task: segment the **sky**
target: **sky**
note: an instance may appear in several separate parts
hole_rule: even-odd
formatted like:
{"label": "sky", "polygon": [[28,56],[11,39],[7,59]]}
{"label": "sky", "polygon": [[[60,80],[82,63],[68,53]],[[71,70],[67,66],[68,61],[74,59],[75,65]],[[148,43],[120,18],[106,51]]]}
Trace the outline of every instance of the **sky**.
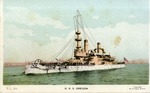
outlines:
{"label": "sky", "polygon": [[[79,10],[87,25],[94,37],[96,41],[101,43],[102,47],[104,47],[107,52],[114,56],[119,60],[123,59],[125,56],[128,60],[143,59],[148,59],[149,55],[149,4],[148,0],[3,0],[3,6],[4,34],[3,33],[4,39],[4,62],[23,62],[26,60],[30,61],[39,58],[45,61],[50,61],[50,58],[55,54],[67,43],[69,39],[73,38],[74,32],[74,28],[73,17],[76,13],[76,10]],[[84,29],[87,30],[87,28]]]}

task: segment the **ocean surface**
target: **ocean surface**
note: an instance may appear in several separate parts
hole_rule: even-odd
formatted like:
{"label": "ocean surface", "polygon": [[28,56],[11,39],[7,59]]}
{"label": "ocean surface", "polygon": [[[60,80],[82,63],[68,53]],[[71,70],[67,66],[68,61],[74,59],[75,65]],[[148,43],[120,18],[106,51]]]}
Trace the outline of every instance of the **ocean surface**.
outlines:
{"label": "ocean surface", "polygon": [[24,67],[4,67],[3,82],[4,85],[109,85],[107,84],[114,85],[132,85],[130,84],[136,85],[140,84],[145,85],[147,85],[149,81],[149,65],[147,64],[129,64],[125,66],[127,67],[126,68],[113,70],[98,71],[94,71],[76,72],[62,73],[58,73],[38,75],[27,75],[23,74],[24,70]]}

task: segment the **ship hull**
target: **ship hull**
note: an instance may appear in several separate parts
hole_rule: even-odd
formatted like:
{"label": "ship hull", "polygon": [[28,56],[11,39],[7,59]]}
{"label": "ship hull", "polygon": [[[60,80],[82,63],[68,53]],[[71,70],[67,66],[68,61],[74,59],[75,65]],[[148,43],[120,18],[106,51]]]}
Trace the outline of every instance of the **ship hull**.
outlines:
{"label": "ship hull", "polygon": [[60,67],[58,66],[54,68],[56,69],[46,69],[46,67],[43,67],[45,66],[39,68],[39,67],[34,68],[34,67],[31,66],[33,65],[27,65],[25,70],[25,74],[43,74],[52,73],[67,72],[75,72],[86,71],[101,70],[106,70],[113,69],[124,68],[125,66],[125,64],[116,64],[112,65],[96,65],[82,66],[68,66],[64,68],[65,67]]}

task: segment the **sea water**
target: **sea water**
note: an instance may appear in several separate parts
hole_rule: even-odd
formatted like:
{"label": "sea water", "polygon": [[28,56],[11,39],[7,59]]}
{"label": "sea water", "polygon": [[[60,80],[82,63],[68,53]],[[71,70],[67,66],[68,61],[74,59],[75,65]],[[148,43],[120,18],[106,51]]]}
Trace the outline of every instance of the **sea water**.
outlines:
{"label": "sea water", "polygon": [[112,85],[135,85],[139,84],[146,85],[149,83],[149,65],[147,64],[127,64],[125,68],[113,70],[95,71],[74,72],[60,73],[54,73],[38,75],[26,75],[23,73],[25,69],[24,67],[4,67],[3,80],[3,84],[6,85],[109,85],[107,84]]}

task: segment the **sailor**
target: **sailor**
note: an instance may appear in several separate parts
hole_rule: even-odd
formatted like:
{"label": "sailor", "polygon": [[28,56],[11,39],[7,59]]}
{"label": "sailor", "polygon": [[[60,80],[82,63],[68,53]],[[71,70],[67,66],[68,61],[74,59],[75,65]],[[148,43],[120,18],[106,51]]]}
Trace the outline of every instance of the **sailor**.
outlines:
{"label": "sailor", "polygon": [[67,69],[67,64],[65,64],[65,69]]}
{"label": "sailor", "polygon": [[60,67],[58,68],[59,72],[61,72],[61,68]]}
{"label": "sailor", "polygon": [[55,65],[54,64],[53,69],[55,69]]}

